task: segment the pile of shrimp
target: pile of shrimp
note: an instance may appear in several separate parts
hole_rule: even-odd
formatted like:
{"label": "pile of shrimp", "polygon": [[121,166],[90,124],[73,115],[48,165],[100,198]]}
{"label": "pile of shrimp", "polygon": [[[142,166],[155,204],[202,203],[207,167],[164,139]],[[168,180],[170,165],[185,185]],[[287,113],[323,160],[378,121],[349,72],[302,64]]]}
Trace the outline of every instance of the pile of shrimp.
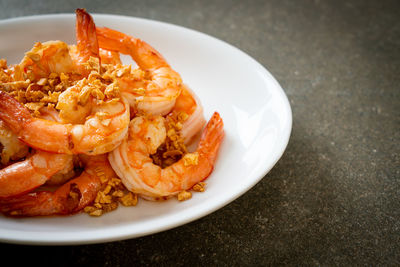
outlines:
{"label": "pile of shrimp", "polygon": [[[83,210],[94,217],[117,208],[118,202],[126,206],[135,206],[139,197],[149,200],[161,200],[176,196],[180,201],[191,198],[190,190],[204,192],[204,181],[212,172],[224,134],[223,121],[216,111],[206,124],[202,107],[196,95],[183,83],[180,74],[174,71],[160,53],[144,41],[109,28],[96,27],[92,17],[83,9],[76,9],[76,45],[68,45],[61,41],[51,41],[35,44],[18,65],[7,66],[6,60],[0,60],[0,141],[1,145],[0,196],[0,212],[9,216],[38,216],[74,214]],[[138,67],[122,64],[120,54],[129,55]],[[188,153],[187,146],[193,143],[197,136],[201,136],[196,149]]]}

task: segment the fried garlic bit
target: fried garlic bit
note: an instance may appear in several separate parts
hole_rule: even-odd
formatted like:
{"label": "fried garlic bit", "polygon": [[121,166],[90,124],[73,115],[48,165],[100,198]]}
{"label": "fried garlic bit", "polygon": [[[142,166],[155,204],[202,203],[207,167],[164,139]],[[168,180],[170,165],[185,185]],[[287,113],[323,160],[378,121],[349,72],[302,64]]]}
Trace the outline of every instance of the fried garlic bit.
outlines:
{"label": "fried garlic bit", "polygon": [[199,182],[199,183],[193,186],[192,190],[198,192],[203,192],[205,191],[206,183],[204,182]]}
{"label": "fried garlic bit", "polygon": [[[126,190],[119,178],[116,177],[109,180],[105,181],[101,179],[103,185],[101,189],[98,193],[92,205],[88,206],[84,208],[84,212],[88,213],[91,216],[100,216],[107,212],[113,211],[117,208],[120,202],[124,206],[136,206],[138,201],[137,195],[133,193]],[[101,178],[101,174],[98,176]]]}
{"label": "fried garlic bit", "polygon": [[[190,199],[192,197],[192,193],[185,190],[183,190],[177,194],[177,197],[178,201],[184,201]],[[206,183],[202,182],[198,182],[200,183],[195,184],[192,188],[193,191],[198,192],[204,192],[205,190]]]}
{"label": "fried garlic bit", "polygon": [[151,155],[154,163],[164,168],[165,168],[173,164],[182,158],[185,154],[188,155],[188,163],[192,163],[196,162],[195,158],[190,155],[186,154],[187,153],[187,149],[183,139],[180,133],[182,126],[183,121],[188,117],[183,116],[183,111],[177,115],[169,116],[166,121],[167,136],[164,144],[158,148],[156,153]]}
{"label": "fried garlic bit", "polygon": [[184,201],[190,199],[192,197],[192,193],[184,190],[180,192],[179,192],[177,196],[178,200],[180,201]]}
{"label": "fried garlic bit", "polygon": [[25,105],[25,107],[32,111],[34,116],[40,116],[39,110],[43,107],[56,105],[60,94],[73,84],[73,82],[67,74],[61,73],[62,74],[51,73],[48,77],[44,77],[36,80],[29,68],[25,74],[18,66],[14,66],[14,76],[12,80],[8,73],[9,71],[4,60],[0,60],[0,90],[7,92],[21,103]]}

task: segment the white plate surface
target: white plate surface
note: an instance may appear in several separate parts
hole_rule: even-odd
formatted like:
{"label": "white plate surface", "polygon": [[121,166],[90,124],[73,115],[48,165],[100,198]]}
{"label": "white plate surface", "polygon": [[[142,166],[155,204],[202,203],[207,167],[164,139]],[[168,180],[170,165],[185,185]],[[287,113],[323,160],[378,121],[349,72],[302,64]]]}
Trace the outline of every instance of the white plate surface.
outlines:
{"label": "white plate surface", "polygon": [[[72,216],[16,219],[0,216],[0,241],[4,242],[30,244],[80,244],[97,243],[138,237],[158,232],[182,225],[206,215],[226,205],[247,191],[265,176],[283,154],[289,139],[292,123],[292,117],[289,103],[281,87],[269,72],[255,60],[236,48],[222,41],[196,31],[173,25],[149,20],[129,17],[109,15],[93,15],[97,26],[106,26],[143,39],[161,52],[174,69],[180,73],[184,81],[199,97],[204,107],[207,120],[214,111],[218,111],[224,120],[226,134],[214,171],[207,181],[207,190],[203,193],[194,193],[192,200],[180,202],[174,199],[159,203],[140,200],[138,206],[129,208],[121,207],[96,219],[84,213]],[[71,14],[61,14],[18,18],[0,21],[0,58],[6,58],[9,63],[16,63],[20,61],[25,51],[29,50],[36,41],[61,40],[71,44],[75,42],[75,16]]]}

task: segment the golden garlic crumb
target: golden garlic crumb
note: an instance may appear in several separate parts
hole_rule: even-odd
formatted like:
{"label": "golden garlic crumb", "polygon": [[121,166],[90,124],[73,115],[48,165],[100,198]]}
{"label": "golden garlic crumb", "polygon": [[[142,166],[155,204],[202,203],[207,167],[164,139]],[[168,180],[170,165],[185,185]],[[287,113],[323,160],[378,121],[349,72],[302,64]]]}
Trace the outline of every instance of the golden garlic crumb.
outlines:
{"label": "golden garlic crumb", "polygon": [[144,88],[135,88],[131,90],[136,94],[141,95],[145,95],[146,91]]}
{"label": "golden garlic crumb", "polygon": [[[102,181],[102,187],[97,194],[95,199],[92,205],[84,209],[85,212],[92,216],[101,216],[101,215],[116,209],[118,206],[118,202],[125,206],[135,206],[138,201],[137,195],[131,192],[127,192],[126,188],[123,185],[120,178],[114,177],[104,181]],[[100,178],[104,173],[100,169],[94,171]]]}
{"label": "golden garlic crumb", "polygon": [[41,108],[46,104],[42,102],[32,102],[24,104],[25,107],[34,112],[35,115],[40,115],[40,111],[39,113],[40,108]]}
{"label": "golden garlic crumb", "polygon": [[119,190],[115,191],[112,193],[113,198],[114,197],[123,197],[124,195],[123,191]]}
{"label": "golden garlic crumb", "polygon": [[92,96],[99,100],[104,100],[104,96],[105,97],[103,93],[99,88],[96,88],[92,90],[91,93]]}
{"label": "golden garlic crumb", "polygon": [[104,91],[104,93],[107,98],[114,98],[119,96],[120,95],[120,91],[118,86],[114,83],[110,84],[109,84]]}
{"label": "golden garlic crumb", "polygon": [[128,192],[127,194],[120,198],[119,199],[122,205],[127,206],[133,206],[137,205],[138,199],[137,200],[137,195],[131,192]]}
{"label": "golden garlic crumb", "polygon": [[88,61],[85,63],[84,64],[86,69],[89,70],[93,70],[99,72],[100,70],[100,66],[99,62],[100,63],[98,58],[94,57],[90,57]]}
{"label": "golden garlic crumb", "polygon": [[206,183],[202,182],[198,182],[200,183],[195,184],[192,189],[193,191],[200,192],[204,192],[205,190]]}
{"label": "golden garlic crumb", "polygon": [[81,90],[78,97],[78,103],[82,105],[85,105],[87,102],[89,98],[91,91],[91,87],[89,86],[84,86]]}
{"label": "golden garlic crumb", "polygon": [[199,155],[198,152],[193,152],[195,153],[188,153],[183,156],[183,159],[182,157],[185,166],[194,165],[198,165],[198,159]]}
{"label": "golden garlic crumb", "polygon": [[179,201],[184,201],[190,199],[192,196],[191,192],[189,192],[184,190],[180,192],[179,192],[177,196],[177,197]]}
{"label": "golden garlic crumb", "polygon": [[105,193],[103,194],[107,194],[111,191],[112,187],[109,185],[107,185],[103,192]]}
{"label": "golden garlic crumb", "polygon": [[97,217],[102,215],[103,213],[104,212],[100,209],[98,209],[94,211],[89,213],[90,216],[94,216]]}
{"label": "golden garlic crumb", "polygon": [[184,112],[180,112],[178,115],[178,120],[182,122],[187,120],[189,116],[188,114]]}
{"label": "golden garlic crumb", "polygon": [[84,208],[84,212],[89,213],[90,213],[96,210],[96,208],[92,206],[87,206]]}
{"label": "golden garlic crumb", "polygon": [[35,84],[41,85],[39,86],[43,86],[47,84],[47,78],[42,78]]}

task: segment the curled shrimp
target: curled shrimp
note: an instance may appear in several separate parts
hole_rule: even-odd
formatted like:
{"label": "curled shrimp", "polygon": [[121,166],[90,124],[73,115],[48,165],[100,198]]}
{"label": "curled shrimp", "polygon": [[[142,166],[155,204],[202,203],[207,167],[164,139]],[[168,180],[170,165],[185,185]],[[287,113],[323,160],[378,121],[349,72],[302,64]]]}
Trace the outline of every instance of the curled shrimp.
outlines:
{"label": "curled shrimp", "polygon": [[179,74],[173,70],[167,62],[158,51],[142,40],[129,36],[117,31],[107,28],[96,28],[99,45],[102,48],[130,55],[142,70],[146,72],[146,79],[137,79],[128,73],[118,79],[119,86],[123,94],[132,106],[143,113],[157,115],[165,115],[173,108],[176,99],[182,90],[181,86],[182,80]]}
{"label": "curled shrimp", "polygon": [[54,215],[58,214],[63,215],[75,213],[81,210],[88,205],[93,202],[103,182],[116,176],[108,161],[106,155],[91,156],[84,160],[85,168],[81,175],[71,180],[60,187],[55,192],[44,191],[34,192],[19,196],[0,200],[0,211],[11,216],[37,216]]}
{"label": "curled shrimp", "polygon": [[63,169],[67,166],[72,163],[72,156],[68,155],[50,153],[38,150],[35,154],[23,161],[12,164],[0,170],[0,198],[13,196],[28,192],[43,184],[55,174]]}
{"label": "curled shrimp", "polygon": [[130,118],[129,111],[129,104],[125,102],[122,98],[108,100],[96,105],[91,108],[91,115],[87,116],[83,124],[62,123],[33,117],[28,110],[12,97],[4,92],[0,91],[0,117],[15,134],[24,142],[34,148],[39,148],[46,151],[51,152],[67,154],[77,154],[81,153],[91,155],[103,154],[109,152],[118,146],[127,133]]}
{"label": "curled shrimp", "polygon": [[[27,52],[20,64],[15,69],[15,75],[16,79],[20,79],[21,75],[18,75],[18,70],[22,70],[25,75],[32,80],[44,77],[48,77],[51,73],[72,73],[76,74],[78,80],[83,76],[87,76],[90,72],[86,66],[87,61],[92,57],[93,58],[99,60],[99,51],[95,27],[92,17],[83,9],[76,9],[76,32],[77,46],[69,46],[65,43],[61,41],[50,41],[43,43],[37,42],[31,50]],[[97,65],[100,65],[100,61],[98,61]]]}
{"label": "curled shrimp", "polygon": [[214,113],[207,125],[203,133],[199,144],[195,152],[186,154],[177,162],[163,169],[153,163],[150,155],[156,152],[157,148],[163,143],[166,137],[165,119],[161,116],[147,117],[136,117],[131,121],[128,136],[117,149],[109,153],[109,159],[113,168],[127,189],[133,192],[149,198],[156,198],[170,196],[176,194],[181,191],[189,189],[197,183],[207,178],[212,171],[217,155],[218,150],[224,135],[223,126],[223,122],[218,113]]}

